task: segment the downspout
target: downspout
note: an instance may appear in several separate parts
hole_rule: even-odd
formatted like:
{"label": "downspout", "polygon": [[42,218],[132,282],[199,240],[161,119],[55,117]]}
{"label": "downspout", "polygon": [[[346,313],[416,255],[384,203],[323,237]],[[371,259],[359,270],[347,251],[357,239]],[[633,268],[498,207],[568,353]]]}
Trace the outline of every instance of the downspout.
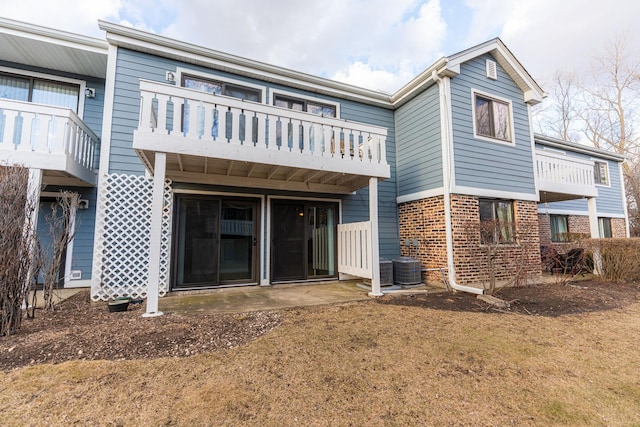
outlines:
{"label": "downspout", "polygon": [[451,288],[459,291],[482,295],[484,289],[467,286],[457,284],[455,278],[455,270],[453,248],[454,250],[453,241],[451,207],[451,176],[452,172],[451,157],[452,138],[449,120],[449,113],[450,109],[446,93],[448,93],[446,83],[438,74],[435,69],[432,73],[432,78],[439,85],[440,105],[440,122],[442,135],[443,165],[443,183],[444,197],[445,219],[445,227],[447,251],[448,278]]}

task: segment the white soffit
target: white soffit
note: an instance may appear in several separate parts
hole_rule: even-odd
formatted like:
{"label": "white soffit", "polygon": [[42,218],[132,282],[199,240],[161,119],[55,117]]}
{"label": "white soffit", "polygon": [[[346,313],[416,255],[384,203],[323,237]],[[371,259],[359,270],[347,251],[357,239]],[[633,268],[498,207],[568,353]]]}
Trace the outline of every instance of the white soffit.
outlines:
{"label": "white soffit", "polygon": [[46,28],[11,20],[0,18],[0,32],[1,60],[25,65],[104,79],[106,75],[108,52],[108,44],[102,40]]}

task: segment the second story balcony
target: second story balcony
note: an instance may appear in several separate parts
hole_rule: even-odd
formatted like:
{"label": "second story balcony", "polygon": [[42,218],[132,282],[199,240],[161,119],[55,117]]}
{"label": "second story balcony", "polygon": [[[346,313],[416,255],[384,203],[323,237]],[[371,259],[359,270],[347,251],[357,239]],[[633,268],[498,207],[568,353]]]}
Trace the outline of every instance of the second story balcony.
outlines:
{"label": "second story balcony", "polygon": [[585,160],[554,151],[537,149],[536,152],[536,170],[538,186],[541,201],[548,202],[576,199],[587,197],[597,197],[598,193],[594,178],[594,162],[589,160]]}
{"label": "second story balcony", "polygon": [[390,177],[390,168],[386,159],[386,128],[307,113],[149,81],[140,81],[141,99],[140,122],[133,139],[133,147],[149,169],[153,170],[154,152],[167,152],[167,177],[176,181],[290,190],[335,193],[348,193],[368,185],[369,178],[376,177],[382,179]]}
{"label": "second story balcony", "polygon": [[99,139],[91,129],[72,111],[68,109],[12,100],[0,99],[0,164],[20,166],[43,170],[43,184],[78,186],[97,186],[97,161],[99,146]]}

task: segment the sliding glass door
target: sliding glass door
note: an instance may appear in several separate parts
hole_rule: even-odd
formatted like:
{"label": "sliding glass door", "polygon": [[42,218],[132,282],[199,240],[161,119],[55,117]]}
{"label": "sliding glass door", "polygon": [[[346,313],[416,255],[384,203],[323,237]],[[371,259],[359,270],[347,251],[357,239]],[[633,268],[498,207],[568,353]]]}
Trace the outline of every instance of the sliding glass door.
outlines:
{"label": "sliding glass door", "polygon": [[257,221],[258,203],[252,200],[217,197],[181,196],[177,198],[174,246],[174,288],[194,288],[241,284],[257,284],[257,260],[258,226]]}
{"label": "sliding glass door", "polygon": [[272,207],[272,225],[271,229],[272,243],[271,249],[272,265],[272,281],[288,281],[336,277],[336,256],[337,204],[333,203],[291,201],[287,200],[274,200]]}

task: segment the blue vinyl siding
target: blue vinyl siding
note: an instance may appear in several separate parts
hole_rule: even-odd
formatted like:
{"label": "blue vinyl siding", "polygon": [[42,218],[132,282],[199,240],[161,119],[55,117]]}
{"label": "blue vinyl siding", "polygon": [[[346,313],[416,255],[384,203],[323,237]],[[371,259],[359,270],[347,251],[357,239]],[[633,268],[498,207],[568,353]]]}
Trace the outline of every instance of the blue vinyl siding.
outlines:
{"label": "blue vinyl siding", "polygon": [[[471,60],[461,65],[461,74],[451,79],[451,94],[455,176],[455,185],[480,189],[535,194],[534,175],[529,119],[527,107],[523,100],[523,93],[501,66],[497,63],[498,75],[497,80],[486,78],[485,59],[495,60],[492,56],[487,54]],[[500,98],[512,101],[513,129],[513,143],[500,143],[474,138],[473,129],[473,100],[472,89]]]}
{"label": "blue vinyl siding", "polygon": [[[179,67],[264,86],[266,90],[266,98],[261,101],[266,103],[271,90],[282,90],[328,101],[340,103],[340,118],[347,120],[387,127],[388,131],[386,146],[387,161],[391,168],[391,179],[379,182],[379,211],[381,256],[390,257],[399,255],[395,173],[396,161],[394,117],[392,110],[316,94],[284,86],[222,72],[120,48],[118,50],[109,172],[113,173],[144,174],[144,167],[132,148],[133,132],[138,125],[139,105],[139,80],[144,79],[165,82],[165,74],[167,70],[175,71]],[[343,222],[363,221],[369,219],[368,196],[368,188],[348,196],[315,194],[307,195],[291,192],[289,196],[342,199]],[[259,190],[247,189],[248,192],[255,194],[278,194]],[[241,188],[233,188],[233,192],[242,192]]]}
{"label": "blue vinyl siding", "polygon": [[397,110],[395,116],[395,121],[397,132],[397,164],[398,196],[409,194],[442,187],[443,183],[441,130],[440,126],[439,89],[437,85],[433,85]]}
{"label": "blue vinyl siding", "polygon": [[[386,142],[386,151],[387,161],[390,166],[390,178],[378,183],[378,195],[379,239],[380,256],[384,258],[392,258],[400,255],[399,240],[398,215],[396,200],[396,136],[393,111],[342,100],[341,105],[342,119],[352,120],[379,126],[387,127],[388,131]],[[369,220],[369,191],[367,187],[343,198],[343,223]]]}
{"label": "blue vinyl siding", "polygon": [[[96,188],[78,187],[61,187],[47,186],[44,191],[52,193],[57,193],[64,190],[76,192],[79,194],[81,199],[86,199],[90,202],[87,210],[78,210],[76,213],[76,233],[74,237],[73,247],[72,262],[71,266],[72,270],[82,270],[82,280],[86,280],[91,279],[92,270],[95,218],[97,195]],[[48,229],[48,224],[43,216],[50,212],[47,205],[41,205],[41,209],[39,217],[37,231],[38,237],[43,245],[49,244],[51,239]]]}

